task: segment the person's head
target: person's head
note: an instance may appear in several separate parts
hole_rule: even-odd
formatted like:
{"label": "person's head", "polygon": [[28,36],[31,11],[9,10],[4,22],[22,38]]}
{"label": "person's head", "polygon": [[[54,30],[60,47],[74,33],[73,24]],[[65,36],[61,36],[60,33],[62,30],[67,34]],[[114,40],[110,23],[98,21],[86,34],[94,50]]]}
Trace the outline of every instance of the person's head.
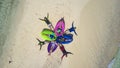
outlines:
{"label": "person's head", "polygon": [[52,35],[50,35],[51,40],[53,38],[55,37]]}
{"label": "person's head", "polygon": [[58,28],[57,32],[59,33],[63,30],[61,28]]}
{"label": "person's head", "polygon": [[65,40],[65,38],[60,38],[60,40],[59,38],[60,42],[64,42]]}
{"label": "person's head", "polygon": [[44,45],[44,42],[41,42],[38,44],[43,45]]}

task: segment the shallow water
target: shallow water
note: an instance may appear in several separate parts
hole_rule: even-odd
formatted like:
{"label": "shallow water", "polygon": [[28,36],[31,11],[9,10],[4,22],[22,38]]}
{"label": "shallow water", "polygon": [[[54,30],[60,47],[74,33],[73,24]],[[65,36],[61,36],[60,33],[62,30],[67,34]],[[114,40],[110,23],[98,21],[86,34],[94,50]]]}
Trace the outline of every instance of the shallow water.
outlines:
{"label": "shallow water", "polygon": [[115,57],[115,60],[113,64],[112,68],[120,68],[120,48],[119,48],[117,53]]}
{"label": "shallow water", "polygon": [[9,32],[11,24],[13,23],[12,20],[12,15],[15,13],[13,13],[16,9],[17,6],[19,2],[18,0],[0,0],[0,57],[2,53],[2,48],[4,45],[8,36],[9,36]]}

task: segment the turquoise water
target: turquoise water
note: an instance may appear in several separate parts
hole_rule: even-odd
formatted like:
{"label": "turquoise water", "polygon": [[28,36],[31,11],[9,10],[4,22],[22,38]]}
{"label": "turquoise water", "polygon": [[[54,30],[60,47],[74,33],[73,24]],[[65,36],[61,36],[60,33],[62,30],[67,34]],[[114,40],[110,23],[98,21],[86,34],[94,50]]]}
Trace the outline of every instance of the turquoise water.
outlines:
{"label": "turquoise water", "polygon": [[120,47],[119,49],[116,56],[115,57],[115,62],[113,64],[112,68],[120,68]]}
{"label": "turquoise water", "polygon": [[11,12],[15,11],[18,4],[19,3],[18,0],[0,0],[0,57],[2,53],[2,48],[4,45],[8,36],[9,36],[9,31],[11,23],[12,25],[12,19],[11,21],[12,17],[11,17],[13,13]]}

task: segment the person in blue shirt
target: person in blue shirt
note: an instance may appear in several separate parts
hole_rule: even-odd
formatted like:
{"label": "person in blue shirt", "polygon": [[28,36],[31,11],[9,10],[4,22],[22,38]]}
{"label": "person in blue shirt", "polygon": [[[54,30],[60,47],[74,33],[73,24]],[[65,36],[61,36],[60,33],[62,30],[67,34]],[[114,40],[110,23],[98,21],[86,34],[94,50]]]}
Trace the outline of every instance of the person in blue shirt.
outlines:
{"label": "person in blue shirt", "polygon": [[65,33],[67,31],[72,32],[76,33],[74,34],[77,35],[76,30],[75,32],[76,27],[74,27],[74,21],[72,24],[72,27],[66,30]]}

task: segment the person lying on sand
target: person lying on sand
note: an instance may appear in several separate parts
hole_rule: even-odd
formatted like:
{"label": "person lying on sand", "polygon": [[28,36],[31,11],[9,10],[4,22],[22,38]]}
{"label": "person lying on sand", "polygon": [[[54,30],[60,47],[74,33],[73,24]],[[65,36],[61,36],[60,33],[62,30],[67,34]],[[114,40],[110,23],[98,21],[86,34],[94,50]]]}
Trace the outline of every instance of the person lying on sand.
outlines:
{"label": "person lying on sand", "polygon": [[63,54],[61,58],[61,61],[65,55],[67,58],[67,54],[74,54],[70,52],[67,52],[62,44],[60,44],[59,47]]}
{"label": "person lying on sand", "polygon": [[54,28],[52,24],[49,20],[48,17],[49,19],[49,14],[46,15],[48,16],[43,18],[45,19],[40,19],[41,21],[45,21],[45,22],[51,30],[54,30]]}
{"label": "person lying on sand", "polygon": [[38,41],[39,42],[38,45],[40,45],[40,51],[42,47],[44,45],[45,45],[46,42],[49,42],[47,41],[41,41],[37,38],[36,38]]}
{"label": "person lying on sand", "polygon": [[66,30],[65,33],[68,31],[70,32],[74,32],[75,34],[76,35],[77,35],[76,30],[75,32],[76,27],[74,27],[74,21],[72,24],[72,27]]}

